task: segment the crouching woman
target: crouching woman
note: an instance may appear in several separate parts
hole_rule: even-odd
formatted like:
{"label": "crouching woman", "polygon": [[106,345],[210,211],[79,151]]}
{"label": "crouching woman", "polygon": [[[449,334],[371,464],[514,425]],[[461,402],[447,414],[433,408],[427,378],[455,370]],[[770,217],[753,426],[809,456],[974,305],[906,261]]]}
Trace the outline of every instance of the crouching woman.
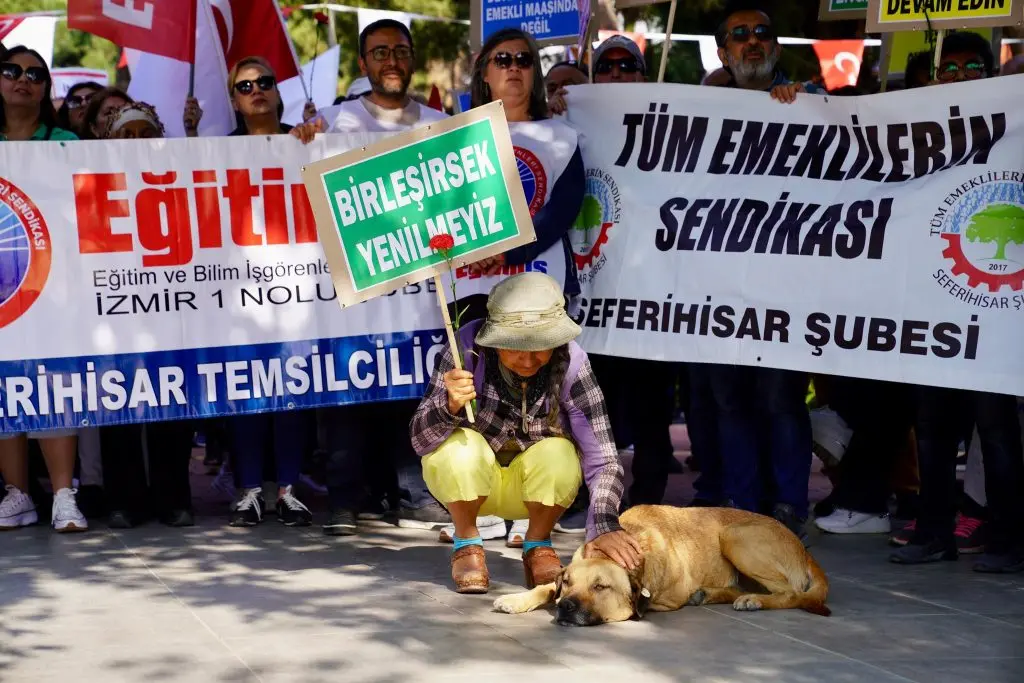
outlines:
{"label": "crouching woman", "polygon": [[[423,459],[424,478],[432,494],[450,511],[455,527],[454,550],[451,560],[452,577],[458,593],[483,593],[489,589],[489,576],[476,520],[479,515],[495,515],[508,519],[530,519],[523,549],[524,579],[529,588],[553,581],[562,565],[549,540],[554,524],[572,502],[584,477],[592,496],[587,521],[587,554],[604,554],[630,570],[639,563],[640,547],[618,524],[618,509],[623,488],[623,472],[615,447],[604,399],[584,351],[573,340],[582,332],[566,313],[561,285],[543,273],[524,273],[499,282],[488,296],[486,319],[468,324],[459,331],[460,348],[465,349],[466,370],[455,370],[450,350],[441,357],[411,424],[412,444]],[[465,405],[476,399],[475,423],[466,420]]]}

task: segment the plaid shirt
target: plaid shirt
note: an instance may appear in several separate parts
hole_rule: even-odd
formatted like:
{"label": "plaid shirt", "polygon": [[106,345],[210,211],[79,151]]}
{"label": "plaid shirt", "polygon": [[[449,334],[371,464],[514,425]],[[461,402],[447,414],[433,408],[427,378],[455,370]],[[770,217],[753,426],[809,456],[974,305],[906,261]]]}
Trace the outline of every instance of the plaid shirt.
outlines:
{"label": "plaid shirt", "polygon": [[[473,371],[477,387],[477,410],[474,423],[470,424],[462,413],[453,416],[449,411],[443,375],[454,368],[450,348],[441,357],[410,425],[412,446],[422,457],[431,454],[458,428],[474,429],[482,435],[495,453],[511,448],[521,452],[546,438],[560,436],[571,438],[581,456],[581,465],[591,499],[587,520],[587,541],[607,532],[619,530],[618,510],[623,491],[623,471],[614,442],[605,401],[584,351],[574,342],[569,344],[570,368],[565,377],[561,396],[568,399],[560,401],[561,432],[553,428],[548,419],[548,395],[542,395],[528,407],[525,423],[525,432],[521,406],[502,398],[498,388],[487,380],[483,350],[477,347]],[[473,348],[473,339],[482,321],[474,321],[459,331],[464,348]]]}

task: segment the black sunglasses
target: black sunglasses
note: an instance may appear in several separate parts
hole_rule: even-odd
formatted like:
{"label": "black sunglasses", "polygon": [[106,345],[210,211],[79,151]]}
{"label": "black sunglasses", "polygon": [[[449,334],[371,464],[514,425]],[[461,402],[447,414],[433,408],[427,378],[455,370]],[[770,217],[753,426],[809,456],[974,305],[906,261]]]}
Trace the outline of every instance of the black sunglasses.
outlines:
{"label": "black sunglasses", "polygon": [[514,54],[503,51],[495,54],[491,57],[491,61],[501,70],[509,69],[514,64],[521,69],[529,69],[533,67],[534,63],[533,55],[529,52],[518,52]]}
{"label": "black sunglasses", "polygon": [[372,56],[375,61],[380,62],[384,62],[393,56],[396,61],[407,61],[412,58],[413,50],[409,45],[398,45],[392,48],[388,46],[380,46],[370,49],[365,53]]}
{"label": "black sunglasses", "polygon": [[275,78],[270,75],[265,75],[253,80],[244,80],[234,83],[234,89],[239,93],[243,95],[248,95],[252,93],[254,89],[254,85],[258,87],[261,91],[266,92],[274,89],[276,82]]}
{"label": "black sunglasses", "polygon": [[945,62],[940,65],[937,71],[937,76],[938,80],[946,82],[954,80],[961,71],[964,73],[964,77],[968,80],[975,80],[984,77],[985,66],[983,62],[979,60],[969,60],[962,66],[955,61]]}
{"label": "black sunglasses", "polygon": [[64,101],[69,109],[75,109],[83,107],[88,104],[95,93],[90,93],[83,95],[70,95],[66,97]]}
{"label": "black sunglasses", "polygon": [[0,65],[0,75],[7,80],[16,81],[24,74],[29,82],[35,84],[44,83],[47,79],[47,70],[43,67],[33,66],[25,68],[15,63],[4,63]]}
{"label": "black sunglasses", "polygon": [[636,59],[632,57],[625,57],[617,59],[599,59],[595,65],[595,74],[608,74],[612,72],[616,66],[621,73],[634,74],[640,71],[640,65]]}
{"label": "black sunglasses", "polygon": [[748,42],[752,35],[760,42],[769,42],[775,39],[775,34],[771,26],[760,24],[753,27],[743,25],[735,27],[729,32],[729,36],[735,41],[741,43]]}

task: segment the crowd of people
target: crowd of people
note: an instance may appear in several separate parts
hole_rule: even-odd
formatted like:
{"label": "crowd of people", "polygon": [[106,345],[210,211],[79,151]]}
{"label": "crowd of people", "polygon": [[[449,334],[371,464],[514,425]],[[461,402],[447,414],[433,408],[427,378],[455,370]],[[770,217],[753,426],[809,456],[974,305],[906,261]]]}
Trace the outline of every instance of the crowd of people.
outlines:
{"label": "crowd of people", "polygon": [[[484,275],[551,253],[566,255],[564,282],[534,273],[507,278],[488,295],[465,300],[463,343],[481,350],[474,367],[456,371],[450,354],[442,356],[422,400],[356,404],[301,411],[100,427],[96,447],[86,448],[86,429],[0,435],[0,473],[6,490],[0,505],[0,528],[17,528],[39,521],[33,497],[41,496],[29,452],[37,443],[53,492],[51,524],[59,532],[87,530],[87,512],[104,508],[110,528],[128,528],[154,518],[174,527],[194,524],[188,469],[196,433],[205,437],[207,466],[227,477],[235,494],[228,524],[255,527],[272,508],[284,526],[310,526],[314,516],[295,493],[305,474],[321,481],[331,508],[322,529],[333,536],[358,534],[359,520],[393,517],[400,526],[432,530],[453,546],[452,576],[459,592],[482,592],[489,586],[482,541],[497,538],[523,550],[527,584],[546,582],[562,566],[550,543],[551,532],[585,533],[588,546],[630,567],[639,549],[617,522],[625,507],[662,502],[669,476],[681,471],[668,430],[681,412],[688,430],[696,479],[693,505],[735,507],[770,515],[805,540],[809,523],[834,534],[890,534],[892,562],[910,564],[956,559],[960,553],[982,553],[973,569],[995,573],[1024,571],[1024,455],[1017,397],[740,366],[674,363],[587,354],[573,341],[579,331],[565,310],[580,289],[566,236],[585,198],[584,168],[577,144],[563,158],[552,159],[556,180],[533,214],[538,242],[470,266]],[[233,135],[290,135],[308,144],[317,134],[405,131],[446,117],[409,93],[416,53],[408,28],[384,19],[361,31],[358,58],[370,89],[344,97],[292,129],[281,121],[283,106],[272,67],[256,55],[234,64],[227,84],[238,119]],[[40,54],[17,45],[0,56],[0,141],[160,138],[165,130],[155,110],[118,89],[80,82],[54,110],[49,69]],[[537,130],[576,140],[559,118],[568,109],[566,87],[591,81],[587,66],[564,61],[543,74],[537,44],[529,34],[512,28],[493,35],[475,56],[471,86],[473,107],[501,99],[513,135],[537,139]],[[781,50],[770,17],[759,11],[734,11],[716,35],[724,68],[706,75],[705,85],[768,92],[777,106],[824,91],[813,83],[792,82],[778,66]],[[908,67],[907,88],[995,77],[991,45],[974,33],[954,33],[945,38],[935,72],[918,78],[919,56]],[[636,43],[614,35],[592,51],[592,81],[622,87],[647,80],[648,64]],[[987,500],[980,505],[957,488],[958,454],[979,441]],[[824,461],[833,492],[811,510],[807,488],[815,452]],[[182,111],[187,135],[195,136],[203,111],[191,99]],[[632,446],[632,484],[626,491],[618,451]],[[472,425],[463,414],[470,400],[479,405]]]}

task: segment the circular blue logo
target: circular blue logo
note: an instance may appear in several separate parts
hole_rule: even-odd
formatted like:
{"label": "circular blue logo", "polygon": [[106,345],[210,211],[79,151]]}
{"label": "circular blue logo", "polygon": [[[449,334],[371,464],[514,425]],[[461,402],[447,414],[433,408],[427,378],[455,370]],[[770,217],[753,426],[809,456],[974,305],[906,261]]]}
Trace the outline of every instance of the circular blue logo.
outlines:
{"label": "circular blue logo", "polygon": [[4,304],[16,294],[28,273],[31,263],[31,249],[30,238],[18,214],[5,203],[0,203],[0,305]]}

